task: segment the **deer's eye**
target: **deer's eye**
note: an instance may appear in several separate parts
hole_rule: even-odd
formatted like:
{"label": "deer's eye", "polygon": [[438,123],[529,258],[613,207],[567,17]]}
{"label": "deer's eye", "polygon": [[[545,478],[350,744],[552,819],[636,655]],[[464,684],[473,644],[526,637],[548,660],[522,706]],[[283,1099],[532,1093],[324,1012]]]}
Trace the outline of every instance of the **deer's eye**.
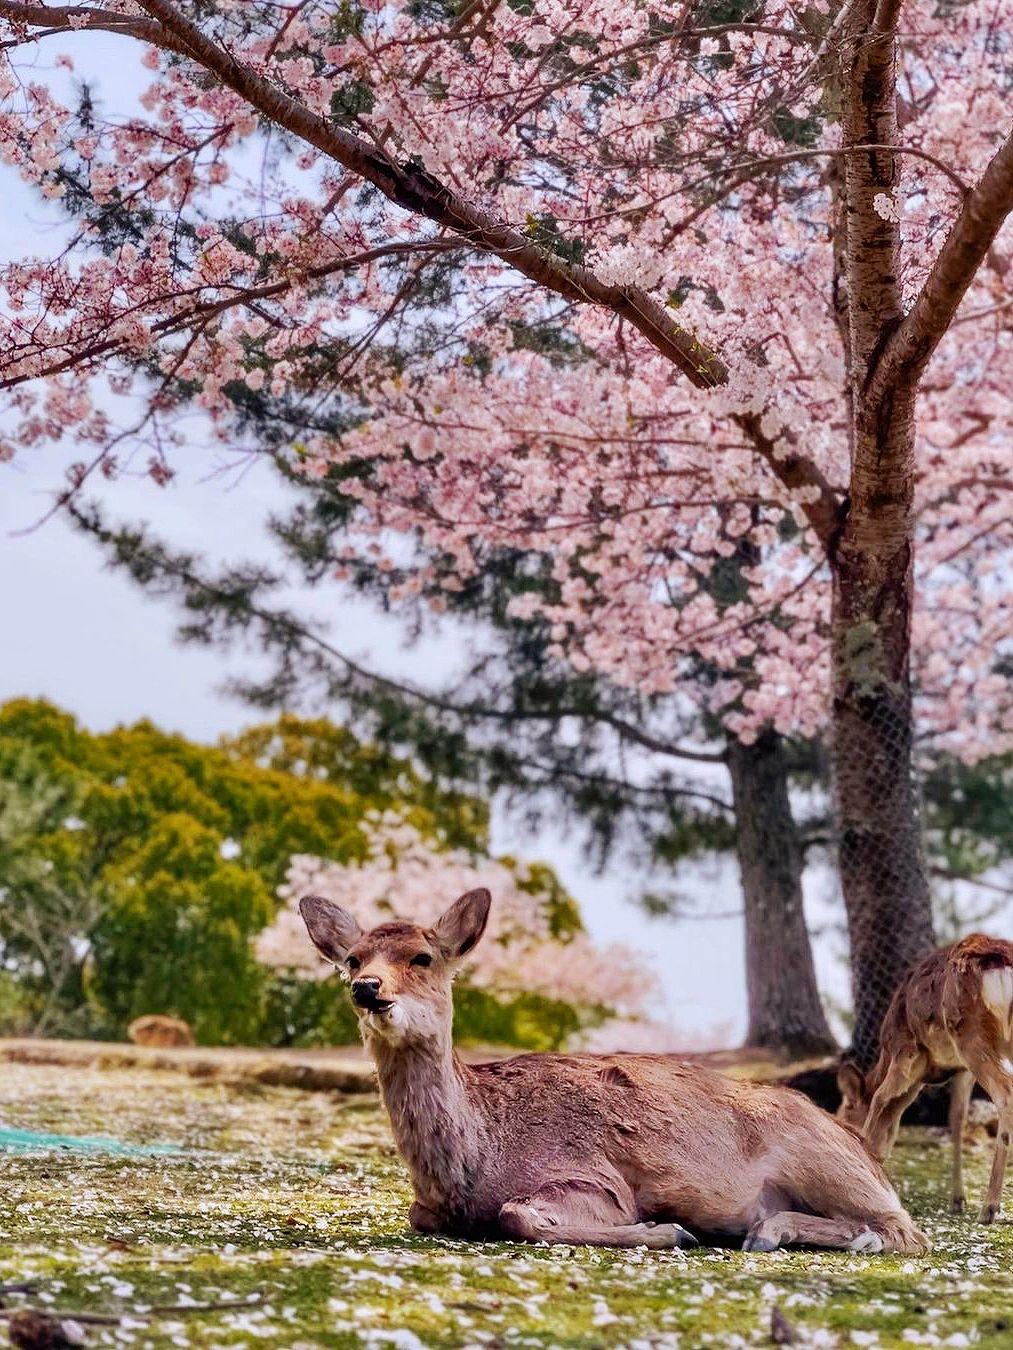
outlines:
{"label": "deer's eye", "polygon": [[432,966],[432,956],[428,953],[422,952],[413,957],[410,962],[411,966],[426,967]]}
{"label": "deer's eye", "polygon": [[360,959],[353,955],[348,957],[346,961],[346,965],[350,971],[356,971],[361,965]]}

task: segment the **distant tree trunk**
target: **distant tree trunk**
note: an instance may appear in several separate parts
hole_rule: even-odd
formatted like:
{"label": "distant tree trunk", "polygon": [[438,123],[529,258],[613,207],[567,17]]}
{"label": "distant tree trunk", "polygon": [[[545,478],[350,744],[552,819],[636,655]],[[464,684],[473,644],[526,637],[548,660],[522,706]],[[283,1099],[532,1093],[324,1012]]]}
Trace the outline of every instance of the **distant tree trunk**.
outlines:
{"label": "distant tree trunk", "polygon": [[737,851],[745,906],[746,976],[749,1016],[746,1044],[794,1054],[829,1053],[836,1048],[819,996],[803,906],[801,845],[790,805],[783,740],[775,731],[765,730],[751,746],[732,740],[727,755],[732,785],[737,829]]}
{"label": "distant tree trunk", "polygon": [[879,380],[884,344],[904,320],[898,211],[892,210],[899,179],[898,156],[884,148],[898,144],[895,31],[900,0],[865,0],[856,8],[842,53],[844,145],[855,150],[844,157],[842,207],[839,218],[847,309],[842,325],[850,390],[851,490],[838,537],[829,550],[832,574],[833,749],[841,879],[850,935],[855,1021],[851,1052],[864,1069],[875,1057],[882,1018],[893,991],[911,964],[933,945],[933,926],[913,780],[913,727],[910,676],[910,632],[913,597],[916,379],[911,371]]}

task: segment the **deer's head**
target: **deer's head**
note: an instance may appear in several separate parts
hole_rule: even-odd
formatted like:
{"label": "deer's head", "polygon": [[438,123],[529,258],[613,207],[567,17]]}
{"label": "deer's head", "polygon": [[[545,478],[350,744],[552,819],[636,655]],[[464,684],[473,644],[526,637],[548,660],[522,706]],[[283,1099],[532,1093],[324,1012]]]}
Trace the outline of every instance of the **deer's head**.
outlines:
{"label": "deer's head", "polygon": [[837,1112],[837,1117],[845,1124],[860,1132],[863,1128],[871,1105],[871,1095],[868,1090],[866,1077],[853,1060],[844,1060],[838,1068],[837,1081],[842,1100]]}
{"label": "deer's head", "polygon": [[460,896],[430,929],[405,921],[387,922],[365,932],[345,909],[321,897],[307,896],[300,901],[300,911],[314,946],[349,980],[353,1002],[364,1036],[394,1043],[431,1038],[448,1032],[452,1008],[451,981],[458,966],[475,947],[485,929],[491,902],[490,892],[483,887]]}

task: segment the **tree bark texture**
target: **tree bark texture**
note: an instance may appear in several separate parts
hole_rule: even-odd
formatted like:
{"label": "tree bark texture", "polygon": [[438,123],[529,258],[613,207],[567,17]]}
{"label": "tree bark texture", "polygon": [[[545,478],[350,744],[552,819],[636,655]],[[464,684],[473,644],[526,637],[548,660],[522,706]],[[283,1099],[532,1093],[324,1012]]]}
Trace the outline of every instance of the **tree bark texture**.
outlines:
{"label": "tree bark texture", "polygon": [[727,749],[737,827],[737,850],[745,908],[746,972],[749,1018],[746,1044],[796,1055],[831,1053],[836,1047],[819,996],[803,906],[801,845],[790,805],[783,741],[775,731],[766,729],[751,746],[734,740]]}
{"label": "tree bark texture", "polygon": [[[841,879],[849,929],[855,1012],[852,1053],[864,1068],[875,1058],[880,1024],[893,991],[909,966],[933,945],[933,925],[913,779],[913,730],[910,676],[910,634],[913,597],[915,450],[915,384],[898,379],[872,396],[869,384],[885,343],[901,322],[899,211],[891,210],[898,177],[898,157],[889,150],[873,149],[844,157],[846,227],[845,272],[847,289],[852,463],[850,493],[839,537],[831,551],[832,577],[833,749]],[[895,41],[896,6],[882,0],[859,9],[842,69],[845,144],[850,147],[897,144]]]}

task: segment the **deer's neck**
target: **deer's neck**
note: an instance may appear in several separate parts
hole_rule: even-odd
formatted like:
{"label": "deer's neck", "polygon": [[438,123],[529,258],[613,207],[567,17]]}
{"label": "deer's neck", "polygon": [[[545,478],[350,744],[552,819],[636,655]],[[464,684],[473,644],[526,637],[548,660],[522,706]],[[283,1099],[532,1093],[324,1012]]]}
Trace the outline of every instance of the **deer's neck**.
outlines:
{"label": "deer's neck", "polygon": [[370,1046],[376,1063],[382,1099],[389,1115],[397,1147],[409,1167],[417,1198],[438,1213],[466,1213],[471,1207],[481,1154],[483,1129],[467,1090],[469,1071],[455,1055],[448,1030],[446,1036],[393,1046],[377,1040]]}

